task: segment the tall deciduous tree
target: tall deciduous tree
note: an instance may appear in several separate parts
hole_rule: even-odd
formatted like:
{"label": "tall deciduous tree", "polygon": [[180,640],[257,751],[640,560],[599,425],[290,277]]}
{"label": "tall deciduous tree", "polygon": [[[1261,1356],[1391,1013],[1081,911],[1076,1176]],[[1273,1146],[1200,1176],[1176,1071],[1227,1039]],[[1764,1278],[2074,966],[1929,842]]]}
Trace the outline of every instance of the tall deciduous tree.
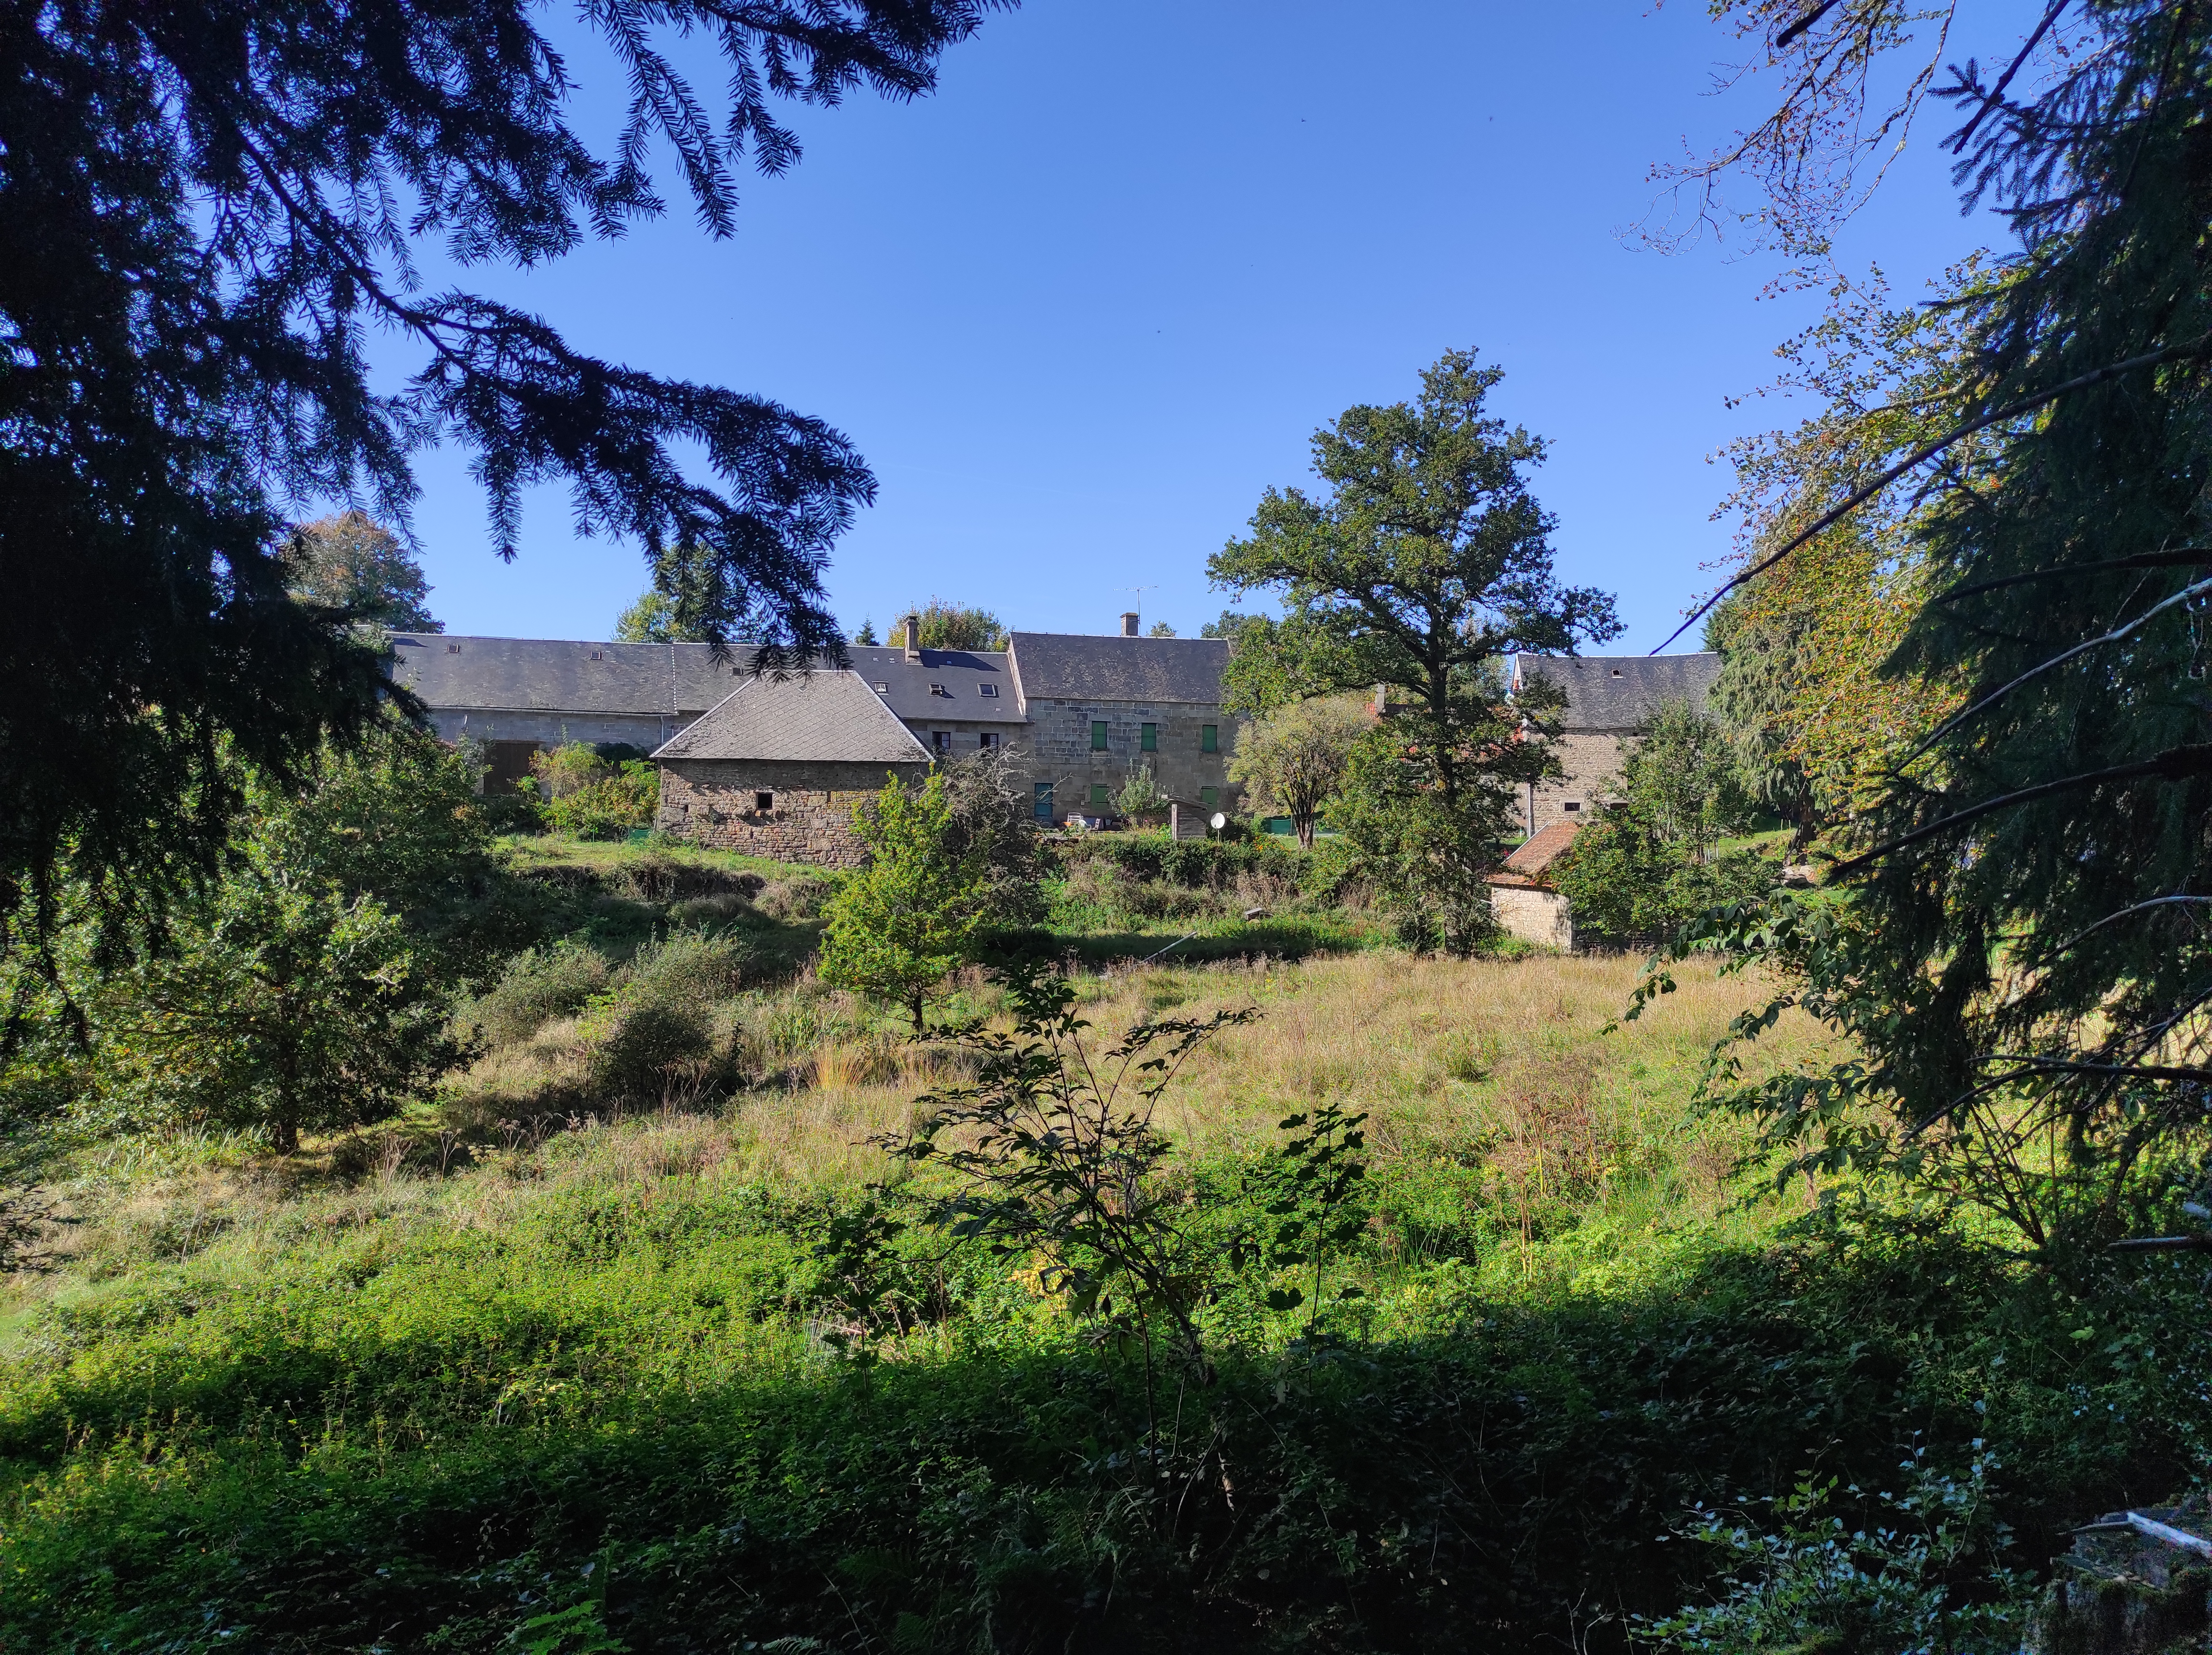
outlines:
{"label": "tall deciduous tree", "polygon": [[418,562],[398,537],[356,509],[303,524],[295,530],[284,548],[287,585],[301,600],[351,620],[380,627],[431,633],[444,630],[428,609],[428,585]]}
{"label": "tall deciduous tree", "polygon": [[1515,788],[1546,772],[1544,744],[1525,738],[1524,721],[1542,711],[1533,700],[1507,706],[1501,665],[1516,651],[1562,652],[1618,634],[1611,598],[1591,588],[1562,587],[1553,576],[1549,518],[1535,500],[1523,473],[1543,457],[1542,441],[1487,412],[1486,401],[1503,373],[1455,350],[1425,371],[1415,402],[1353,407],[1313,437],[1314,469],[1328,492],[1269,489],[1251,521],[1251,537],[1230,543],[1208,565],[1213,583],[1234,593],[1265,591],[1282,604],[1282,620],[1250,619],[1239,628],[1224,682],[1233,703],[1256,712],[1306,696],[1383,686],[1386,724],[1375,753],[1353,765],[1362,808],[1347,811],[1402,897],[1434,903],[1462,935],[1487,911],[1480,878],[1496,863],[1492,846],[1505,829]]}
{"label": "tall deciduous tree", "polygon": [[[696,597],[688,621],[717,635],[757,609],[771,654],[836,649],[818,578],[827,549],[874,488],[861,459],[836,431],[758,397],[602,361],[524,309],[422,278],[418,249],[453,264],[539,265],[665,209],[644,161],[665,142],[710,234],[731,232],[741,161],[781,172],[799,155],[774,100],[831,104],[863,85],[902,100],[931,88],[940,50],[973,30],[988,0],[758,0],[586,6],[580,16],[627,81],[628,115],[610,155],[595,155],[569,121],[574,59],[545,35],[528,0],[456,8],[409,0],[191,0],[158,6],[64,0],[0,9],[0,574],[11,601],[12,637],[0,674],[0,923],[46,935],[58,920],[64,849],[112,919],[138,916],[213,864],[239,800],[216,754],[283,772],[371,717],[383,693],[378,654],[284,597],[281,506],[297,500],[356,497],[404,524],[417,445],[451,437],[472,451],[501,555],[514,553],[524,489],[565,481],[581,529],[638,542]],[[728,69],[724,108],[697,94],[669,47],[704,36]],[[387,391],[372,388],[365,346],[371,326],[416,354],[414,375]]]}
{"label": "tall deciduous tree", "polygon": [[926,604],[912,607],[907,612],[918,621],[919,644],[921,647],[952,651],[994,651],[1006,648],[1008,629],[994,613],[981,606],[952,604],[933,596]]}

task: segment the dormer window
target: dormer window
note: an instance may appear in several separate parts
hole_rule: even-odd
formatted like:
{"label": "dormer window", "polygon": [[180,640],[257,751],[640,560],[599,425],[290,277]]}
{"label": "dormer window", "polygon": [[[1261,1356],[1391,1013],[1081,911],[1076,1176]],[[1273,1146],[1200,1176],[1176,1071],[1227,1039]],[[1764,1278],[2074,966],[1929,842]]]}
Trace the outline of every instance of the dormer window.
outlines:
{"label": "dormer window", "polygon": [[930,685],[930,693],[934,696],[950,698],[951,692],[945,683],[933,682]]}
{"label": "dormer window", "polygon": [[994,683],[986,682],[979,684],[979,694],[981,697],[994,699],[999,696],[999,687]]}
{"label": "dormer window", "polygon": [[596,662],[605,660],[604,652],[599,650],[591,651],[590,659]]}
{"label": "dormer window", "polygon": [[458,654],[461,652],[461,646],[457,643],[450,643],[447,646],[447,653],[452,654]]}
{"label": "dormer window", "polygon": [[874,684],[873,688],[879,694],[887,694],[889,688],[887,682],[878,682]]}

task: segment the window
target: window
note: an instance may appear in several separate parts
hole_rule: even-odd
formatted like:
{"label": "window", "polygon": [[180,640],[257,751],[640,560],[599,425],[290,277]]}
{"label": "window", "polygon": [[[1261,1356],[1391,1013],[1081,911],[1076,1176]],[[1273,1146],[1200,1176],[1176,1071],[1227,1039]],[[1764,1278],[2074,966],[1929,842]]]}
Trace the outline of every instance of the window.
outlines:
{"label": "window", "polygon": [[1094,751],[1103,751],[1108,749],[1108,722],[1104,720],[1091,720],[1091,749]]}
{"label": "window", "polygon": [[448,643],[447,652],[450,654],[457,654],[461,652],[461,646],[457,643]]}
{"label": "window", "polygon": [[1054,815],[1054,787],[1052,783],[1034,783],[1034,796],[1033,812],[1036,819],[1049,823]]}
{"label": "window", "polygon": [[1157,752],[1158,725],[1154,723],[1146,723],[1140,725],[1140,749],[1146,752]]}
{"label": "window", "polygon": [[933,696],[950,698],[951,693],[944,683],[933,682],[929,685],[930,692]]}
{"label": "window", "polygon": [[1218,726],[1214,724],[1203,724],[1200,732],[1200,748],[1202,752],[1212,753],[1218,751]]}
{"label": "window", "polygon": [[986,682],[979,684],[979,694],[982,698],[995,699],[1000,695],[999,687],[994,683]]}
{"label": "window", "polygon": [[951,731],[940,730],[931,731],[931,742],[933,751],[939,755],[949,755],[951,750],[952,735]]}
{"label": "window", "polygon": [[599,650],[593,650],[590,655],[590,659],[596,662],[605,660],[604,652]]}
{"label": "window", "polygon": [[772,791],[757,791],[754,796],[754,807],[756,814],[769,814],[774,809],[774,795]]}
{"label": "window", "polygon": [[1218,789],[1209,786],[1200,788],[1200,800],[1202,807],[1210,810],[1215,809],[1218,804]]}
{"label": "window", "polygon": [[997,732],[985,731],[979,735],[979,749],[985,751],[994,751],[1000,749],[1003,737]]}
{"label": "window", "polygon": [[1581,801],[1569,801],[1563,803],[1562,808],[1564,811],[1572,813],[1578,812],[1582,809]]}
{"label": "window", "polygon": [[1104,783],[1093,783],[1090,788],[1090,803],[1092,807],[1103,809],[1109,804],[1109,790]]}
{"label": "window", "polygon": [[873,685],[875,692],[880,694],[888,694],[888,684],[884,682],[878,682]]}

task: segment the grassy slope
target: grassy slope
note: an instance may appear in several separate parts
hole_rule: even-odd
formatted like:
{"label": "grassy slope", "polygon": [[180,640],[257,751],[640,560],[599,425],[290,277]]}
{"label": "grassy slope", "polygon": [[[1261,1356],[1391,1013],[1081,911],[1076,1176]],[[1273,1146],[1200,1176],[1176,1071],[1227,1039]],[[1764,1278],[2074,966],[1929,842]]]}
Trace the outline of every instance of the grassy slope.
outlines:
{"label": "grassy slope", "polygon": [[1222,1361],[1217,1385],[1146,1380],[1138,1346],[1087,1339],[1006,1273],[911,1234],[866,1268],[945,1313],[852,1360],[822,1338],[855,1314],[855,1285],[815,1255],[824,1219],[883,1167],[856,1139],[898,1126],[934,1060],[852,1035],[805,986],[763,991],[757,1015],[827,1034],[791,1088],[748,1093],[720,1114],[665,1113],[491,1147],[465,1172],[396,1166],[351,1182],[203,1145],[84,1167],[69,1262],[12,1287],[0,1436],[15,1509],[0,1532],[0,1625],[9,1648],[726,1650],[791,1634],[842,1648],[1431,1648],[1549,1646],[1593,1616],[1667,1610],[1692,1589],[1703,1560],[1658,1537],[1690,1504],[1779,1488],[1808,1468],[1877,1480],[1919,1433],[1948,1454],[1985,1435],[2008,1456],[2024,1527],[2168,1487],[2203,1373],[2188,1268],[2154,1260],[2100,1312],[1948,1241],[1776,1244],[1797,1204],[1736,1204],[1731,1128],[1686,1114],[1692,1074],[1742,991],[1694,979],[1645,1023],[1601,1035],[1634,973],[1621,960],[1456,964],[1378,954],[1284,966],[1127,971],[1085,980],[1089,1015],[1109,1034],[1143,1013],[1254,1002],[1267,1014],[1194,1063],[1166,1118],[1187,1152],[1194,1222],[1224,1237],[1256,1213],[1242,1191],[1285,1107],[1333,1094],[1374,1112],[1368,1237],[1343,1274],[1369,1288],[1334,1337],[1314,1340],[1260,1302],[1267,1281],[1224,1270],[1206,1316]]}

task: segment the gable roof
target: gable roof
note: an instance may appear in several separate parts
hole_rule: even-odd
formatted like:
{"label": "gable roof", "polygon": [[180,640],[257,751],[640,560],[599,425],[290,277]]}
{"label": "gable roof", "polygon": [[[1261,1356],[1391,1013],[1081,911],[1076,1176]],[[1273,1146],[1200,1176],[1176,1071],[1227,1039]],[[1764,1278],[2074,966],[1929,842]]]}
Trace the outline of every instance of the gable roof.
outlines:
{"label": "gable roof", "polygon": [[795,672],[783,677],[749,676],[732,693],[653,755],[655,760],[674,759],[899,763],[927,762],[931,755],[860,675],[848,670],[822,670]]}
{"label": "gable roof", "polygon": [[1011,634],[1009,655],[1024,702],[1040,700],[1218,704],[1221,697],[1221,677],[1230,656],[1227,640],[1137,638],[1017,632]]}
{"label": "gable roof", "polygon": [[640,644],[402,634],[392,634],[393,681],[435,709],[681,716],[702,712],[726,696],[734,678],[746,673],[747,650],[736,645],[720,664],[706,644]]}
{"label": "gable roof", "polygon": [[[908,662],[903,646],[848,646],[853,669],[878,690],[878,697],[902,719],[922,722],[943,720],[1019,724],[1024,720],[1017,685],[1006,652],[921,650],[919,662]],[[981,694],[986,685],[998,690],[995,697]],[[945,694],[938,694],[932,686],[943,685]]]}
{"label": "gable roof", "polygon": [[1633,730],[1645,723],[1666,700],[1680,699],[1701,707],[1720,670],[1721,656],[1707,652],[1668,656],[1599,656],[1559,657],[1522,653],[1514,659],[1513,686],[1516,692],[1531,677],[1555,684],[1567,694],[1567,706],[1558,717],[1565,730],[1620,731]]}
{"label": "gable roof", "polygon": [[1581,826],[1580,820],[1569,818],[1553,823],[1528,839],[1505,858],[1503,867],[1510,872],[1532,877],[1541,876],[1569,846]]}

